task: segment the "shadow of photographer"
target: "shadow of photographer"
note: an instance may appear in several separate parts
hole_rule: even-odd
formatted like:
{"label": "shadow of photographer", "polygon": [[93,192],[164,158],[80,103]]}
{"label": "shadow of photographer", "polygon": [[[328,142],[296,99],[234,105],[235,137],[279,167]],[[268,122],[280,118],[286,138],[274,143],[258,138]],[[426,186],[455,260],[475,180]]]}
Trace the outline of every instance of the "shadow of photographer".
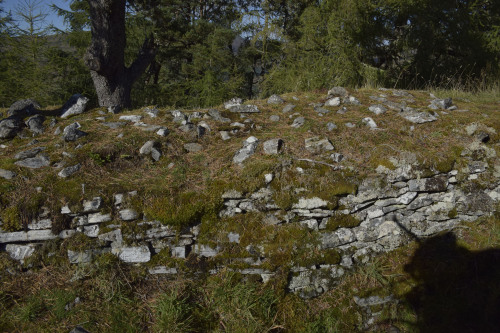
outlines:
{"label": "shadow of photographer", "polygon": [[464,332],[471,333],[500,332],[500,249],[490,249],[482,251],[470,251],[458,244],[456,237],[453,233],[448,232],[428,239],[422,242],[412,258],[410,263],[405,266],[405,270],[418,284],[405,296],[405,300],[413,307],[417,316],[417,327],[420,332]]}

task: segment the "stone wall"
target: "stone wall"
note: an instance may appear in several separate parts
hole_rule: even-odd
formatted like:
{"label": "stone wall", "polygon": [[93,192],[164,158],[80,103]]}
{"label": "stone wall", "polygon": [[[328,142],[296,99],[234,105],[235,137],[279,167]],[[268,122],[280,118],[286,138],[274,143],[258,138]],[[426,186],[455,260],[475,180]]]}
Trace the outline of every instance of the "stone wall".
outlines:
{"label": "stone wall", "polygon": [[[319,234],[318,250],[323,251],[334,249],[339,252],[341,258],[338,264],[314,264],[307,267],[291,266],[288,289],[305,298],[316,296],[331,288],[339,278],[356,265],[365,263],[374,255],[396,249],[415,239],[432,236],[445,230],[451,230],[464,222],[471,222],[485,215],[491,215],[496,209],[500,200],[500,173],[499,166],[471,160],[466,167],[446,173],[435,172],[425,175],[414,166],[402,163],[395,171],[379,167],[377,176],[367,178],[359,185],[357,193],[341,197],[338,204],[332,209],[332,203],[315,196],[299,197],[291,209],[284,211],[273,201],[272,176],[267,179],[269,184],[253,193],[242,193],[235,190],[228,191],[223,194],[224,205],[219,214],[220,218],[235,216],[241,214],[262,214],[264,223],[274,225],[297,223]],[[167,249],[173,258],[184,259],[191,253],[204,258],[218,257],[220,246],[199,243],[200,225],[195,225],[179,233],[157,221],[148,220],[146,216],[127,205],[137,193],[114,194],[112,212],[103,209],[103,199],[99,197],[84,201],[80,209],[73,211],[67,206],[61,208],[61,214],[71,221],[70,228],[57,234],[52,233],[53,221],[47,209],[28,225],[26,231],[8,232],[0,230],[0,250],[8,252],[12,258],[22,262],[36,251],[46,241],[74,237],[79,234],[94,240],[92,248],[66,251],[69,263],[78,264],[92,261],[94,256],[108,252],[115,254],[122,262],[138,264],[147,263],[162,250]],[[243,274],[259,275],[265,283],[274,273],[262,265],[267,255],[257,243],[247,246],[248,253],[255,255],[240,259],[249,267],[237,270]],[[340,226],[336,229],[328,228],[328,220],[348,215],[358,222],[353,226]],[[177,267],[155,266],[149,265],[149,273],[176,275],[178,271]],[[240,243],[240,234],[228,232],[227,243]],[[128,222],[135,224],[133,230],[123,227]],[[211,269],[212,273],[224,267],[223,263]]]}

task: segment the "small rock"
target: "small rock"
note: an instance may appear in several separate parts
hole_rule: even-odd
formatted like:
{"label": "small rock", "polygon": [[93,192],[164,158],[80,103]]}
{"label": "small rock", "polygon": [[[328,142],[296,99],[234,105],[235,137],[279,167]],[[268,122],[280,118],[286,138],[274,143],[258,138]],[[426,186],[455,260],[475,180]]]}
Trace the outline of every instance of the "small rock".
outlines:
{"label": "small rock", "polygon": [[222,140],[224,140],[225,141],[230,139],[231,137],[229,136],[229,132],[225,131],[221,131],[218,133],[220,133]]}
{"label": "small rock", "polygon": [[37,155],[41,152],[47,149],[44,147],[37,147],[32,149],[31,149],[17,153],[14,157],[17,160],[35,157]]}
{"label": "small rock", "polygon": [[283,144],[283,140],[281,139],[270,139],[272,140],[268,140],[263,143],[263,149],[265,154],[270,155],[275,154],[279,154],[282,148]]}
{"label": "small rock", "polygon": [[361,103],[357,98],[353,96],[349,96],[349,97],[344,99],[344,103],[346,104],[353,105],[361,105]]}
{"label": "small rock", "polygon": [[6,179],[6,180],[10,180],[14,178],[17,174],[15,172],[7,170],[1,169],[0,170],[0,177]]}
{"label": "small rock", "polygon": [[121,112],[121,107],[119,106],[109,106],[107,109],[108,113],[117,114]]}
{"label": "small rock", "polygon": [[89,134],[78,129],[82,126],[77,122],[74,123],[64,128],[63,133],[63,137],[66,142],[70,142],[75,141],[84,136],[88,135]]}
{"label": "small rock", "polygon": [[330,99],[325,102],[325,106],[335,107],[340,106],[341,102],[341,101],[340,97],[335,97]]}
{"label": "small rock", "polygon": [[383,106],[378,104],[377,105],[373,105],[369,107],[369,110],[377,115],[383,114],[386,113],[387,109]]}
{"label": "small rock", "polygon": [[158,116],[159,112],[160,111],[156,108],[155,107],[151,108],[148,107],[144,109],[144,111],[148,116],[152,118],[156,118]]}
{"label": "small rock", "polygon": [[332,153],[330,156],[330,157],[334,162],[339,163],[344,159],[344,156],[342,154],[338,153]]}
{"label": "small rock", "polygon": [[66,118],[73,115],[77,115],[82,113],[85,111],[87,103],[88,103],[89,99],[79,94],[76,94],[70,97],[70,98],[65,104],[62,108],[61,114],[61,118]]}
{"label": "small rock", "polygon": [[345,107],[340,108],[337,112],[337,114],[343,114],[347,113],[348,109]]}
{"label": "small rock", "polygon": [[277,95],[273,95],[269,97],[267,101],[268,104],[283,104],[285,101],[279,96]]}
{"label": "small rock", "polygon": [[274,178],[274,175],[271,173],[267,174],[264,175],[265,179],[265,183],[267,184],[271,183]]}
{"label": "small rock", "polygon": [[296,106],[292,104],[288,104],[283,108],[282,112],[285,113],[292,112]]}
{"label": "small rock", "polygon": [[484,132],[479,132],[476,137],[480,142],[485,143],[486,143],[490,141],[490,137],[488,133]]}
{"label": "small rock", "polygon": [[370,129],[374,129],[377,128],[377,125],[372,118],[368,117],[367,117],[363,119],[362,122],[367,125]]}
{"label": "small rock", "polygon": [[296,128],[298,128],[304,125],[305,121],[305,118],[303,117],[299,117],[295,118],[291,126],[291,127]]}
{"label": "small rock", "polygon": [[269,119],[270,119],[270,121],[276,122],[280,121],[280,117],[277,115],[271,115]]}
{"label": "small rock", "polygon": [[164,137],[165,137],[171,132],[166,128],[161,128],[155,133],[158,135]]}
{"label": "small rock", "polygon": [[136,219],[140,216],[139,215],[134,209],[125,209],[119,211],[120,218],[124,221],[131,221]]}
{"label": "small rock", "polygon": [[231,112],[238,113],[260,113],[260,111],[256,105],[236,105],[238,106],[233,106],[229,109]]}
{"label": "small rock", "polygon": [[100,197],[95,197],[91,200],[84,200],[83,205],[83,210],[86,214],[87,213],[97,212],[100,208],[102,204],[102,198]]}
{"label": "small rock", "polygon": [[333,123],[330,122],[326,124],[327,130],[331,132],[332,131],[335,129],[337,129],[337,125]]}
{"label": "small rock", "polygon": [[61,170],[58,174],[59,177],[65,178],[69,177],[80,170],[81,166],[81,164],[79,163],[73,166],[67,167]]}
{"label": "small rock", "polygon": [[188,143],[184,145],[184,149],[188,152],[198,152],[202,150],[203,150],[203,146],[201,144],[195,143]]}
{"label": "small rock", "polygon": [[233,163],[241,164],[242,163],[247,159],[254,154],[257,147],[259,141],[256,137],[252,136],[251,136],[244,141],[243,146],[235,155],[233,158]]}
{"label": "small rock", "polygon": [[356,126],[356,125],[350,122],[346,122],[348,123],[345,123],[345,126],[349,128],[355,128]]}
{"label": "small rock", "polygon": [[239,243],[240,241],[240,235],[237,233],[229,232],[228,234],[228,238],[230,243]]}
{"label": "small rock", "polygon": [[139,115],[124,115],[119,117],[119,120],[127,121],[137,123],[141,121],[143,117]]}
{"label": "small rock", "polygon": [[158,161],[160,158],[162,154],[160,148],[161,150],[161,145],[160,143],[156,141],[152,140],[148,141],[140,148],[139,153],[142,155],[151,155],[151,156],[154,161]]}
{"label": "small rock", "polygon": [[230,109],[235,106],[240,106],[242,103],[243,102],[241,98],[232,98],[232,99],[224,103],[224,107],[227,109]]}
{"label": "small rock", "polygon": [[126,125],[126,123],[124,122],[103,122],[102,125],[112,129],[117,129],[122,127]]}
{"label": "small rock", "polygon": [[314,137],[306,139],[305,140],[305,148],[310,152],[316,154],[320,153],[324,151],[329,151],[334,150],[334,147],[331,142],[327,139],[321,139],[318,137]]}
{"label": "small rock", "polygon": [[315,108],[314,106],[314,111],[321,115],[323,115],[331,112],[332,111],[327,109],[317,106]]}
{"label": "small rock", "polygon": [[147,246],[141,246],[137,247],[127,247],[121,248],[118,254],[118,258],[124,262],[129,263],[142,263],[149,262],[151,258],[151,252]]}

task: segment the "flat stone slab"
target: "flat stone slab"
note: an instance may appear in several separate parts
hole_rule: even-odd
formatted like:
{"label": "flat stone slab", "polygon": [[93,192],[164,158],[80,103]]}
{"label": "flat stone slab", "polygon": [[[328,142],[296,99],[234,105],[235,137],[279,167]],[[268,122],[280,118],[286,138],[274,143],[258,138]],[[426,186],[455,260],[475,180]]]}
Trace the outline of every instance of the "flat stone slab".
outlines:
{"label": "flat stone slab", "polygon": [[127,247],[121,248],[118,254],[118,258],[124,262],[129,263],[142,263],[149,262],[151,258],[151,254],[149,248],[146,246],[140,246],[138,247]]}
{"label": "flat stone slab", "polygon": [[256,105],[236,105],[229,108],[229,111],[236,113],[260,113],[260,111]]}
{"label": "flat stone slab", "polygon": [[0,244],[6,243],[23,242],[42,241],[55,239],[59,236],[53,234],[51,230],[33,230],[26,232],[23,231],[17,232],[0,233]]}
{"label": "flat stone slab", "polygon": [[33,169],[36,169],[49,166],[50,165],[50,161],[48,157],[47,156],[42,154],[36,157],[29,158],[15,162],[16,165]]}

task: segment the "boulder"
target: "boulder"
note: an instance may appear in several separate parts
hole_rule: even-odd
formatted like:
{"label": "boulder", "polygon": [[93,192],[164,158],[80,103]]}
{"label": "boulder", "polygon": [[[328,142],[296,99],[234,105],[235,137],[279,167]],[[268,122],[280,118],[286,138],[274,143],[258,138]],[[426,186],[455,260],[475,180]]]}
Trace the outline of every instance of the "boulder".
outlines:
{"label": "boulder", "polygon": [[37,110],[41,108],[39,104],[35,101],[31,99],[22,99],[24,100],[19,100],[13,103],[9,108],[7,112],[7,116],[9,117],[13,116],[14,117],[23,118],[26,116],[33,114],[37,112]]}
{"label": "boulder", "polygon": [[45,117],[42,115],[38,114],[29,118],[25,123],[29,130],[34,133],[37,134],[42,134],[44,131],[43,122],[45,121]]}
{"label": "boulder", "polygon": [[0,121],[0,139],[10,139],[15,137],[22,129],[24,125],[19,119],[12,117],[11,118],[7,118]]}
{"label": "boulder", "polygon": [[63,131],[63,139],[67,142],[72,142],[77,140],[83,137],[88,135],[89,134],[85,132],[78,129],[82,126],[77,122],[74,123],[65,127]]}
{"label": "boulder", "polygon": [[348,92],[345,88],[341,87],[334,87],[328,91],[328,97],[344,97],[348,96]]}
{"label": "boulder", "polygon": [[87,104],[89,101],[89,99],[80,94],[76,94],[72,96],[71,96],[69,100],[66,102],[62,108],[61,114],[61,118],[67,118],[73,115],[76,115],[81,114],[85,111]]}

